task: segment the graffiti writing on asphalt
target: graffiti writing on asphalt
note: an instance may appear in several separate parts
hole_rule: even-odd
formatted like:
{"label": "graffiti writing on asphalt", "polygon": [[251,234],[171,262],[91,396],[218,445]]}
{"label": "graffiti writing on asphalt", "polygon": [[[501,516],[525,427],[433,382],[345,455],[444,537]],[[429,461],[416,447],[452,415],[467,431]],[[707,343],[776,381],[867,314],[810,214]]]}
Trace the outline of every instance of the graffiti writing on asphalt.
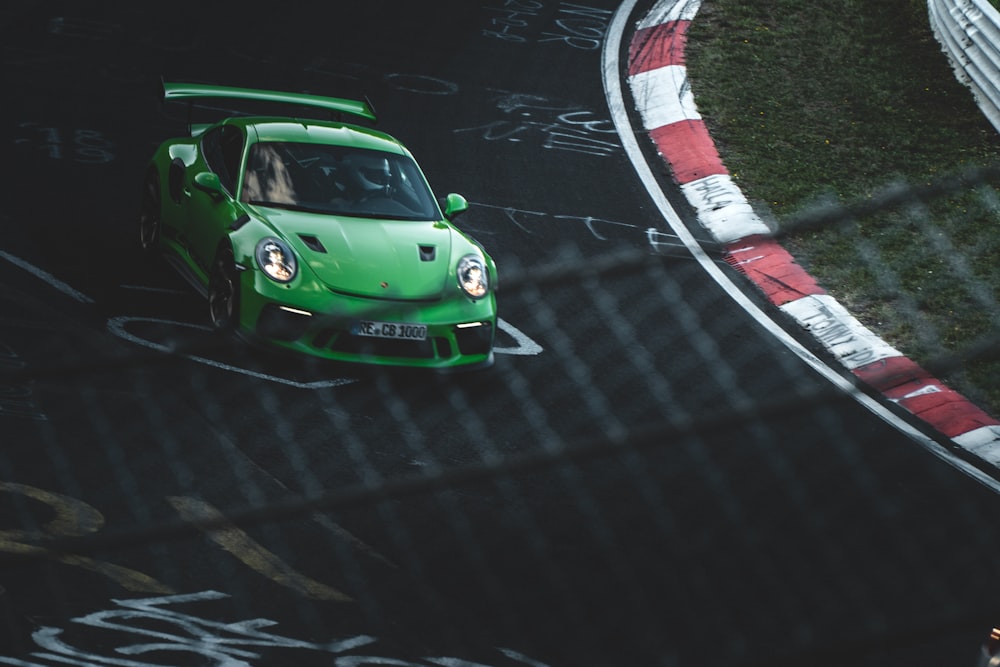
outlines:
{"label": "graffiti writing on asphalt", "polygon": [[[52,551],[38,544],[47,540],[86,537],[98,533],[104,526],[104,517],[98,509],[78,499],[23,484],[0,482],[0,492],[14,495],[33,502],[27,505],[43,515],[42,520],[33,522],[39,526],[38,530],[0,529],[0,553],[44,559],[99,574],[133,593],[154,594],[173,593],[170,588],[144,573],[112,563],[74,554]],[[178,496],[166,499],[182,519],[191,522],[216,521],[220,526],[206,532],[214,543],[262,576],[306,598],[337,602],[350,602],[351,598],[338,590],[300,573],[237,527],[225,523],[223,513],[200,499]]]}
{"label": "graffiti writing on asphalt", "polygon": [[[25,73],[43,71],[50,84],[54,76],[61,78],[60,93],[66,93],[66,86],[78,86],[85,80],[87,94],[94,94],[95,75],[117,84],[141,84],[148,79],[148,69],[139,66],[141,52],[153,50],[171,54],[193,51],[201,45],[201,39],[195,31],[179,31],[172,29],[161,21],[149,19],[127,25],[117,22],[74,16],[54,16],[47,22],[47,33],[60,43],[61,48],[13,48],[8,64]],[[98,44],[112,44],[117,57],[109,60],[103,57],[104,50],[91,47]],[[50,41],[37,40],[38,44],[50,46]],[[86,71],[87,77],[78,76],[81,71]]]}
{"label": "graffiti writing on asphalt", "polygon": [[629,242],[644,241],[653,252],[663,255],[687,256],[686,247],[674,233],[621,221],[612,220],[586,215],[552,214],[546,212],[470,202],[477,210],[478,226],[467,229],[475,235],[484,236],[496,232],[504,226],[512,226],[515,231],[528,235],[535,235],[541,230],[550,231],[562,223],[585,228],[592,238],[600,242],[621,241]]}
{"label": "graffiti writing on asphalt", "polygon": [[33,400],[31,387],[24,383],[11,383],[3,381],[3,373],[20,370],[26,367],[26,362],[20,358],[14,349],[0,340],[0,418],[13,418],[46,421],[47,416],[38,404]]}
{"label": "graffiti writing on asphalt", "polygon": [[348,595],[330,586],[298,572],[289,566],[276,555],[251,538],[243,531],[226,521],[225,516],[221,511],[201,499],[179,496],[174,496],[167,499],[184,520],[194,522],[213,522],[217,527],[206,531],[211,540],[256,572],[269,579],[279,583],[301,595],[310,599],[343,602],[353,601]]}
{"label": "graffiti writing on asphalt", "polygon": [[620,150],[620,145],[614,125],[610,119],[600,118],[592,111],[575,106],[555,104],[543,97],[524,94],[500,93],[494,106],[505,117],[482,125],[456,129],[455,133],[478,133],[485,141],[505,141],[517,143],[531,141],[548,150],[560,150],[601,157],[610,155]]}
{"label": "graffiti writing on asphalt", "polygon": [[163,26],[162,22],[149,19],[138,24],[126,25],[113,21],[108,21],[77,16],[55,16],[47,23],[47,32],[56,38],[84,42],[117,42],[121,44],[140,45],[145,48],[151,48],[171,53],[188,52],[198,47],[200,43],[196,33],[173,30]]}
{"label": "graffiti writing on asphalt", "polygon": [[504,0],[500,6],[489,6],[485,7],[489,15],[487,21],[488,27],[483,30],[483,35],[505,41],[519,43],[526,42],[527,38],[519,33],[540,20],[540,13],[545,7],[544,3],[536,0]]}
{"label": "graffiti writing on asphalt", "polygon": [[[308,641],[264,630],[277,625],[276,621],[260,618],[229,622],[216,621],[182,610],[198,603],[207,603],[228,598],[225,593],[209,590],[196,593],[136,599],[112,600],[114,607],[71,619],[67,627],[43,626],[32,632],[33,651],[24,659],[0,656],[0,664],[22,667],[54,667],[58,665],[116,665],[120,667],[158,667],[182,660],[187,664],[194,656],[203,659],[199,664],[216,667],[250,667],[254,662],[266,659],[272,664],[278,660],[285,664],[294,664],[297,653],[310,652],[335,656],[329,664],[340,667],[381,664],[399,667],[438,665],[445,667],[484,667],[509,665],[546,666],[514,650],[502,648],[494,649],[498,654],[490,664],[443,656],[429,656],[412,659],[378,656],[373,646],[379,639],[365,634],[355,634],[323,641]],[[72,634],[86,637],[85,644],[101,648],[87,650],[69,638]]]}
{"label": "graffiti writing on asphalt", "polygon": [[500,4],[485,7],[488,13],[487,26],[481,33],[486,37],[514,43],[524,43],[532,40],[530,36],[540,30],[534,41],[541,43],[554,43],[580,50],[593,51],[600,48],[612,15],[613,11],[567,2],[559,2],[552,23],[543,27],[545,3],[537,0],[505,0]]}
{"label": "graffiti writing on asphalt", "polygon": [[57,16],[49,20],[48,27],[48,32],[56,36],[95,41],[105,41],[122,32],[121,26],[114,23],[77,17]]}
{"label": "graffiti writing on asphalt", "polygon": [[114,160],[114,145],[99,130],[81,129],[68,130],[40,124],[32,121],[25,121],[18,124],[19,131],[14,140],[15,145],[31,147],[50,159],[59,160],[70,160],[84,164],[104,164]]}
{"label": "graffiti writing on asphalt", "polygon": [[[605,219],[587,215],[555,214],[506,206],[493,205],[475,202],[472,206],[483,211],[479,218],[489,224],[496,218],[507,224],[512,225],[519,231],[528,234],[534,233],[539,227],[554,222],[563,222],[582,227],[594,238],[600,241],[607,241],[613,238],[620,238],[623,234],[627,236],[647,234],[645,229],[630,223]],[[482,233],[484,229],[476,228],[476,233]],[[495,230],[496,224],[489,225]]]}
{"label": "graffiti writing on asphalt", "polygon": [[341,61],[323,56],[319,56],[312,59],[304,68],[305,72],[324,76],[359,85],[365,85],[377,80],[382,82],[391,90],[423,95],[440,96],[450,96],[457,95],[460,88],[458,84],[449,80],[422,74],[395,72],[383,74],[367,64]]}
{"label": "graffiti writing on asphalt", "polygon": [[36,543],[42,540],[57,538],[72,538],[81,537],[98,532],[104,526],[104,517],[98,510],[80,500],[26,485],[9,482],[0,482],[0,492],[19,496],[34,501],[50,515],[47,521],[34,522],[38,529],[0,529],[0,553],[49,559],[60,563],[100,574],[114,581],[125,589],[137,593],[170,593],[170,589],[143,573],[107,562],[73,554],[52,552]]}

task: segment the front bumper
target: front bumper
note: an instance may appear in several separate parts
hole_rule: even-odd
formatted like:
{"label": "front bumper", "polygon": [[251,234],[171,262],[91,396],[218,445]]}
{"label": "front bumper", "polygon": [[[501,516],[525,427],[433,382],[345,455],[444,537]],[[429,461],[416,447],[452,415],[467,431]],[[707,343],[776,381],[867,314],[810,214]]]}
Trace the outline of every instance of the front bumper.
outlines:
{"label": "front bumper", "polygon": [[[491,365],[496,324],[496,307],[493,293],[484,299],[473,300],[458,292],[449,298],[432,301],[410,302],[374,299],[338,294],[318,285],[290,288],[274,283],[255,270],[241,272],[240,328],[254,340],[329,360],[384,365],[443,369],[450,368],[473,368]],[[363,336],[353,333],[361,321],[415,323],[427,326],[426,339],[409,340]]]}

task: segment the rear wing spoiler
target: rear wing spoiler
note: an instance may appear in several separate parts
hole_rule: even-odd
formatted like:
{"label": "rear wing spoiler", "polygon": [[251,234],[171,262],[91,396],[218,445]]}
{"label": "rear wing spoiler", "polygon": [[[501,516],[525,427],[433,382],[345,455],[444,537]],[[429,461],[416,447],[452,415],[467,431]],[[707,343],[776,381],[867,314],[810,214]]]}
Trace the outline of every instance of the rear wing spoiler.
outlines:
{"label": "rear wing spoiler", "polygon": [[363,101],[298,93],[272,91],[205,84],[169,82],[162,81],[163,97],[164,102],[187,100],[190,104],[194,99],[205,98],[220,98],[299,105],[326,110],[336,114],[349,114],[361,117],[373,122],[377,120],[373,106],[367,98]]}

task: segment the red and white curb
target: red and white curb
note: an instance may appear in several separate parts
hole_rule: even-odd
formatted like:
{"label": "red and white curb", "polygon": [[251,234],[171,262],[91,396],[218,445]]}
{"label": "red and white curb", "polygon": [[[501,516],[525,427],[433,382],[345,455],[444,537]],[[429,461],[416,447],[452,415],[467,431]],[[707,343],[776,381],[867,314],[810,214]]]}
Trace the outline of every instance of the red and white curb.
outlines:
{"label": "red and white curb", "polygon": [[727,262],[747,276],[776,305],[808,331],[853,374],[981,460],[1000,468],[1000,422],[934,377],[868,330],[818,284],[771,236],[767,225],[756,215],[724,165],[698,111],[687,80],[685,53],[687,31],[701,5],[701,0],[660,0],[636,26],[629,43],[628,84],[646,131],[697,214],[698,221],[723,248]]}

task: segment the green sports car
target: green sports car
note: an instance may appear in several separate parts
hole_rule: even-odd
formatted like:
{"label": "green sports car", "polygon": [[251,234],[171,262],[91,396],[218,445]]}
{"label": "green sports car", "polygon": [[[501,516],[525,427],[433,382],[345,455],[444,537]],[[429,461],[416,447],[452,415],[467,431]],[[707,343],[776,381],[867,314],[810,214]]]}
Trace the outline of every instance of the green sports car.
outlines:
{"label": "green sports car", "polygon": [[410,152],[399,141],[382,132],[341,120],[344,115],[375,121],[375,114],[367,101],[211,85],[164,82],[164,100],[189,102],[211,97],[302,106],[328,111],[337,120],[310,120],[286,116],[231,116],[208,125],[191,125],[190,136],[168,140],[155,151],[145,176],[140,209],[140,241],[144,250],[160,253],[207,298],[210,321],[219,329],[233,330],[246,338],[332,360],[439,369],[484,367],[492,364],[496,321],[496,265],[482,247],[450,222],[469,205],[461,195],[450,194],[438,203]]}

